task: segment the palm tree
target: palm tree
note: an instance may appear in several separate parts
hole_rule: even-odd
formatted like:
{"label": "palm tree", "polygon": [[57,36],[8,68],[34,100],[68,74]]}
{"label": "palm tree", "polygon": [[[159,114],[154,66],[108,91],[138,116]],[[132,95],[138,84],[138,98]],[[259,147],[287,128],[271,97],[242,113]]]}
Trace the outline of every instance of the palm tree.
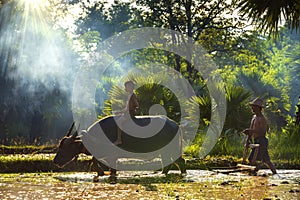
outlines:
{"label": "palm tree", "polygon": [[240,9],[240,13],[244,16],[250,17],[253,22],[258,24],[259,28],[265,32],[270,31],[270,34],[273,33],[278,36],[278,26],[281,20],[286,21],[291,29],[295,29],[296,30],[300,29],[300,0],[280,0],[276,1],[268,0],[238,0]]}
{"label": "palm tree", "polygon": [[[128,75],[128,80],[131,80],[135,82],[136,88],[135,92],[137,96],[139,104],[139,108],[137,110],[137,115],[157,115],[166,114],[170,118],[176,121],[176,122],[180,121],[181,113],[179,101],[177,96],[170,90],[164,86],[166,81],[171,81],[163,73],[154,75],[152,77],[148,76],[136,75],[132,74]],[[100,118],[104,116],[111,115],[113,110],[119,110],[124,109],[126,105],[127,95],[123,88],[116,85],[114,85],[109,92],[108,97],[109,95],[110,99],[105,101],[105,105],[103,111],[103,116],[99,116]],[[156,109],[151,110],[152,105],[161,105],[165,109],[166,113],[162,113],[162,110],[159,109],[155,110]],[[150,109],[152,113],[149,113]]]}
{"label": "palm tree", "polygon": [[228,133],[233,132],[239,132],[243,130],[249,126],[249,121],[251,118],[252,113],[251,112],[249,105],[248,107],[248,102],[251,97],[252,93],[246,89],[242,87],[238,86],[227,86],[226,89],[227,111],[226,116],[226,120],[224,126],[224,132]]}

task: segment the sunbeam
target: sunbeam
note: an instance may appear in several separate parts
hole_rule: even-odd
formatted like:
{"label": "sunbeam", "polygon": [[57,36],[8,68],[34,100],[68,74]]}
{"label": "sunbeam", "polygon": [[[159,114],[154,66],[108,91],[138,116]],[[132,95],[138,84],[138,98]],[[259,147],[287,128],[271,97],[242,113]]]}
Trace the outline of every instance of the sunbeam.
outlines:
{"label": "sunbeam", "polygon": [[43,91],[57,89],[68,91],[69,84],[65,77],[66,75],[71,73],[70,58],[70,50],[67,46],[63,36],[61,32],[54,28],[53,15],[53,4],[46,0],[17,0],[6,4],[1,11],[0,16],[3,28],[0,32],[0,49],[2,53],[3,60],[7,60],[3,66],[1,71],[2,75],[12,80],[16,83],[16,87],[20,87],[22,88],[26,85],[24,90],[34,94],[37,88],[41,85],[47,89]]}
{"label": "sunbeam", "polygon": [[49,11],[46,9],[49,9],[49,5],[48,1],[44,0],[20,0],[18,4],[18,9],[23,10],[23,14],[22,19],[23,23],[22,24],[23,28],[23,32],[25,32],[29,30],[36,33],[41,33],[46,34],[48,31],[48,27],[47,22],[49,19]]}
{"label": "sunbeam", "polygon": [[[77,54],[72,50],[71,41],[66,37],[66,33],[56,25],[58,17],[63,16],[63,5],[60,0],[11,0],[7,1],[2,1],[0,12],[0,88],[1,95],[0,100],[0,130],[3,119],[8,126],[19,128],[13,130],[13,133],[20,134],[32,141],[36,138],[35,133],[41,133],[46,137],[52,137],[54,132],[50,124],[59,119],[70,118],[71,114],[69,107],[72,95],[72,83],[79,65]],[[40,127],[46,127],[43,130],[35,131],[36,123]],[[0,140],[6,140],[6,134],[1,133]],[[12,129],[7,129],[10,135]],[[27,124],[29,128],[24,128]]]}

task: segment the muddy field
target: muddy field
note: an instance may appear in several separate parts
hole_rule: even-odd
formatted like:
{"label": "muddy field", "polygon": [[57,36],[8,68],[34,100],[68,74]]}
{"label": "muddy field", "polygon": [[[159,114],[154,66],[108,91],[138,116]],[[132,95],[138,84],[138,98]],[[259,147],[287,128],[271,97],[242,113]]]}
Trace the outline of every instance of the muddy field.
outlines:
{"label": "muddy field", "polygon": [[93,182],[94,173],[36,173],[14,174],[0,174],[0,199],[100,199],[196,199],[296,199],[300,199],[300,170],[278,170],[279,174],[274,176],[271,175],[269,170],[261,170],[257,176],[249,176],[243,173],[235,173],[227,175],[205,170],[188,170],[186,176],[182,176],[176,171],[171,171],[167,177],[158,172],[142,171],[119,172],[117,184],[113,185],[109,183],[108,176],[101,177],[98,183]]}

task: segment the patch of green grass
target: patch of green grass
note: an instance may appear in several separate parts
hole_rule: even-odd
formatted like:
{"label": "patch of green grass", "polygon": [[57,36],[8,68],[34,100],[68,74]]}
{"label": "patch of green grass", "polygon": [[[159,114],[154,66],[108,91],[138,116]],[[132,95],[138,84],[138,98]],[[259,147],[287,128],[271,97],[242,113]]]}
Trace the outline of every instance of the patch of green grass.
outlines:
{"label": "patch of green grass", "polygon": [[[78,160],[74,161],[69,164],[63,169],[59,168],[53,164],[53,159],[56,154],[12,154],[8,155],[0,155],[0,173],[15,173],[36,172],[75,171],[90,171],[90,164],[91,156],[87,156],[83,155],[79,156]],[[213,167],[225,167],[234,166],[238,163],[242,163],[242,158],[231,156],[207,156],[202,159],[185,156],[187,169],[201,169],[205,170],[209,169]],[[293,160],[282,160],[284,159],[276,160],[272,160],[272,161],[278,169],[300,169],[300,160],[297,159]],[[177,170],[177,168],[174,164],[171,169]]]}
{"label": "patch of green grass", "polygon": [[39,172],[62,171],[80,171],[84,170],[89,171],[90,166],[90,161],[91,157],[89,156],[80,156],[78,160],[76,162],[72,162],[69,164],[63,169],[58,168],[58,167],[53,164],[53,161],[55,154],[11,154],[7,155],[0,155],[0,172],[3,173],[14,173],[35,172]]}
{"label": "patch of green grass", "polygon": [[53,154],[11,154],[7,155],[0,155],[0,161],[5,163],[6,162],[26,162],[43,161],[48,161],[53,160],[53,159],[55,155]]}
{"label": "patch of green grass", "polygon": [[32,145],[22,145],[16,146],[18,145],[13,146],[9,146],[1,145],[0,148],[0,153],[3,154],[26,154],[43,153],[51,153],[56,152],[57,146],[55,145],[42,145],[38,146]]}

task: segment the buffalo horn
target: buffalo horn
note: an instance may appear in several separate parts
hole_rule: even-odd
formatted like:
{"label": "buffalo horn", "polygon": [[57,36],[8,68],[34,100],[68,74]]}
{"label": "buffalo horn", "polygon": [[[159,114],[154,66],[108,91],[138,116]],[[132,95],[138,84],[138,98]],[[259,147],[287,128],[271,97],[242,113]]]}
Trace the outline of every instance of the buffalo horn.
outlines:
{"label": "buffalo horn", "polygon": [[75,123],[74,121],[71,126],[66,135],[68,137],[72,131]]}
{"label": "buffalo horn", "polygon": [[80,124],[77,129],[72,136],[72,138],[76,138],[78,135],[78,130],[80,126]]}
{"label": "buffalo horn", "polygon": [[77,129],[71,137],[73,138],[76,138],[78,136],[78,132]]}

